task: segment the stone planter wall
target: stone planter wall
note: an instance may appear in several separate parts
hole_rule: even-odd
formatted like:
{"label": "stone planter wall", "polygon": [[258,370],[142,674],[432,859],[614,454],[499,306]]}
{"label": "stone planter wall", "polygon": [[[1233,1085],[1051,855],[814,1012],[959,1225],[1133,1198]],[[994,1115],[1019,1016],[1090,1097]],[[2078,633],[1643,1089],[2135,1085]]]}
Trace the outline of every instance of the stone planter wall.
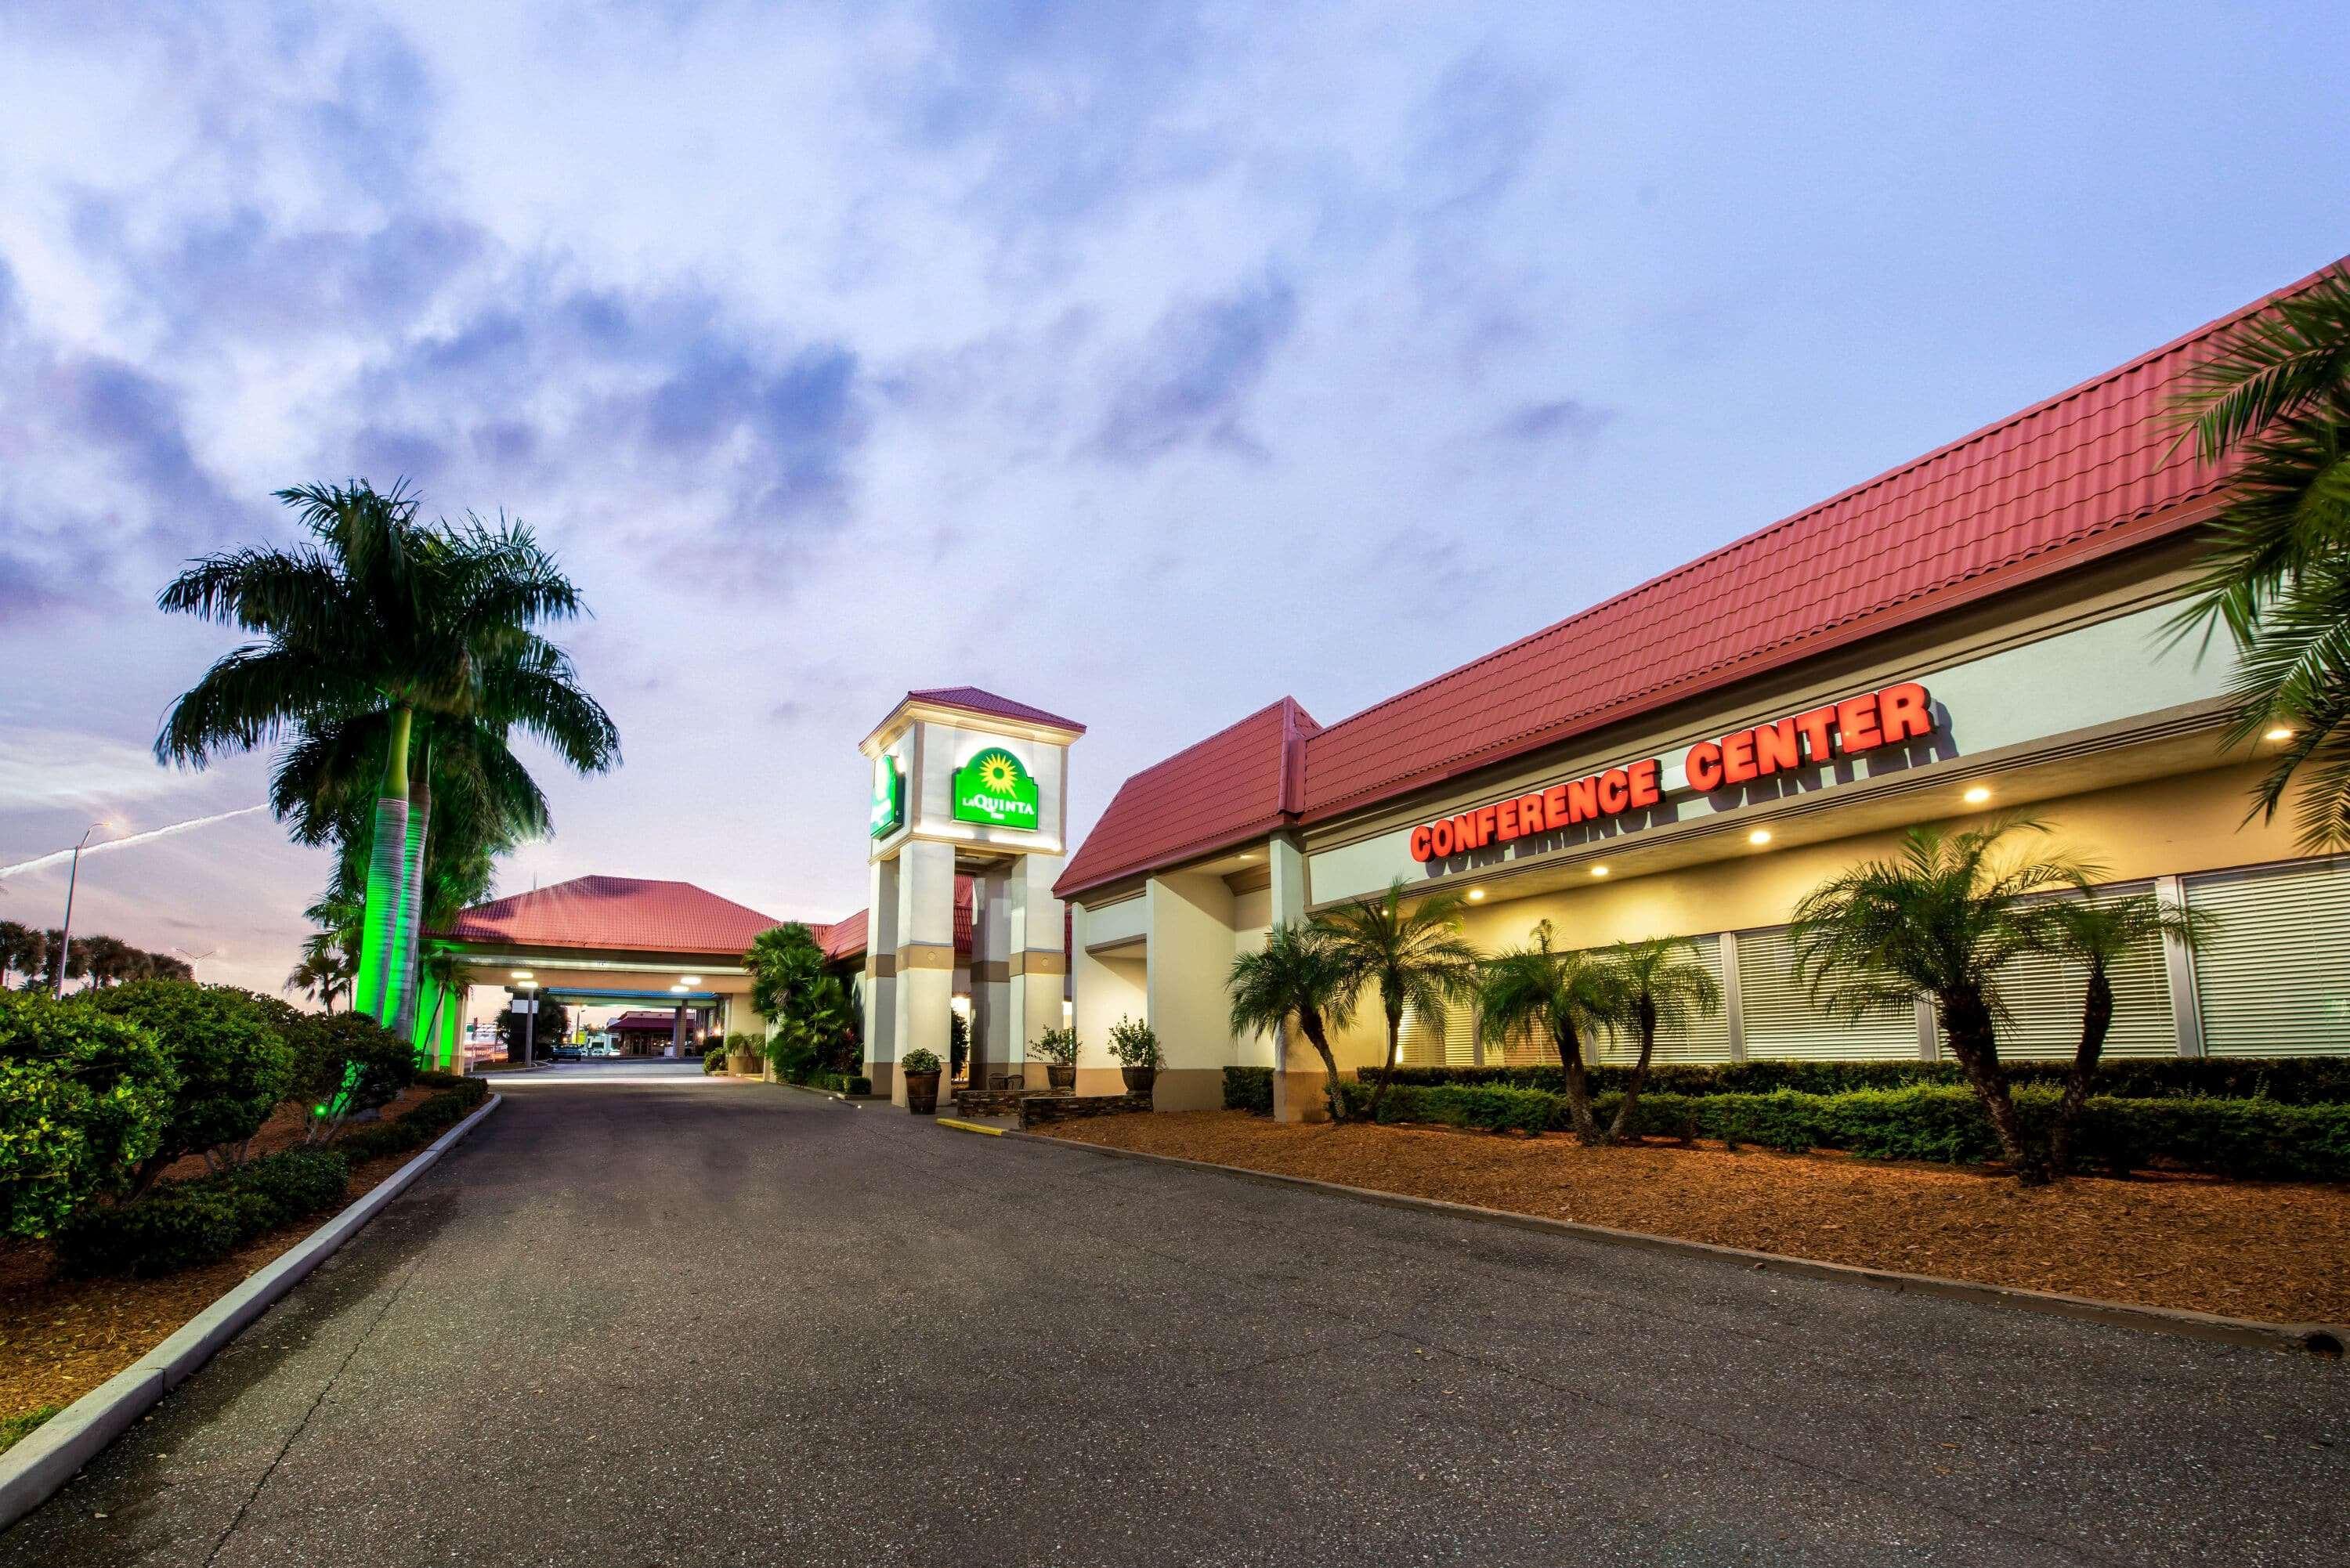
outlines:
{"label": "stone planter wall", "polygon": [[1113,1096],[1031,1095],[1020,1101],[1019,1111],[1023,1128],[1047,1123],[1100,1116],[1148,1112],[1152,1109],[1152,1095],[1130,1093]]}

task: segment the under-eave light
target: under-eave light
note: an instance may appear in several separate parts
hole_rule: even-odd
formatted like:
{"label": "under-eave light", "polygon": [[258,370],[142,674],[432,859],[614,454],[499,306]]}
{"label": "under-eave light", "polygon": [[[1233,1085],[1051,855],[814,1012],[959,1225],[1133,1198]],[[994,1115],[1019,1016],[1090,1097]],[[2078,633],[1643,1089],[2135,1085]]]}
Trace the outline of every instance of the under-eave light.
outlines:
{"label": "under-eave light", "polygon": [[515,970],[510,971],[510,978],[517,980],[528,980],[533,978],[534,971],[527,970]]}
{"label": "under-eave light", "polygon": [[1468,899],[1471,901],[1482,901],[1485,896],[1485,890],[1482,888],[1471,888],[1467,895]]}
{"label": "under-eave light", "polygon": [[1773,835],[1768,829],[1757,828],[1748,834],[1748,840],[1751,844],[1758,846],[1766,845],[1772,841]]}
{"label": "under-eave light", "polygon": [[1609,875],[1610,867],[1604,864],[1591,867],[1589,874],[1596,877],[1604,877]]}
{"label": "under-eave light", "polygon": [[1987,786],[1976,785],[1965,790],[1962,799],[1969,805],[1981,805],[1990,800],[1991,792]]}
{"label": "under-eave light", "polygon": [[2295,732],[2291,727],[2279,726],[2271,729],[2265,732],[2264,739],[2270,742],[2282,742],[2292,739]]}

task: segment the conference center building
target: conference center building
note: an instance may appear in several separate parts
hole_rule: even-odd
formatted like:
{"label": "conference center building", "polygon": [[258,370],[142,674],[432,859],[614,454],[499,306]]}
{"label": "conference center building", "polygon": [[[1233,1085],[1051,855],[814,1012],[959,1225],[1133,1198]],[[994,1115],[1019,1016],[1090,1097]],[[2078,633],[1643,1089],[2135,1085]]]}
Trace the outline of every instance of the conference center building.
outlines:
{"label": "conference center building", "polygon": [[[1911,826],[1962,827],[2021,810],[2047,826],[2040,844],[2095,864],[2095,897],[2144,893],[2218,917],[2200,951],[2154,938],[2119,966],[2109,1055],[2262,1055],[2350,1050],[2350,860],[2303,854],[2289,815],[2251,815],[2251,791],[2283,734],[2228,746],[2233,648],[2172,632],[2221,498],[2220,475],[2180,444],[2166,411],[2182,374],[2241,312],[1335,723],[1285,696],[1128,779],[1053,885],[1072,909],[1070,952],[1084,1091],[1115,1084],[1102,1043],[1120,1017],[1148,1020],[1166,1050],[1159,1108],[1218,1105],[1226,1064],[1274,1065],[1274,1042],[1232,1033],[1225,981],[1270,929],[1389,888],[1463,895],[1469,938],[1488,952],[1527,943],[1543,921],[1566,949],[1662,936],[1685,938],[1720,982],[1724,1006],[1659,1045],[1660,1061],[1935,1058],[1941,1046],[1925,1005],[1854,1021],[1822,1012],[1796,975],[1788,922],[1801,898],[1847,867],[1894,853]],[[2079,1037],[2081,974],[2033,959],[2002,974],[2003,1055],[2068,1055]],[[1490,1037],[1468,1007],[1404,1021],[1403,1062],[1486,1065],[1551,1058],[1546,1044]],[[1279,1074],[1278,1103],[1301,1112],[1318,1097],[1319,1059],[1296,1041]],[[1342,1067],[1377,1064],[1386,1045],[1375,1002],[1337,1039]],[[1597,1047],[1602,1061],[1629,1056],[1619,1040]]]}

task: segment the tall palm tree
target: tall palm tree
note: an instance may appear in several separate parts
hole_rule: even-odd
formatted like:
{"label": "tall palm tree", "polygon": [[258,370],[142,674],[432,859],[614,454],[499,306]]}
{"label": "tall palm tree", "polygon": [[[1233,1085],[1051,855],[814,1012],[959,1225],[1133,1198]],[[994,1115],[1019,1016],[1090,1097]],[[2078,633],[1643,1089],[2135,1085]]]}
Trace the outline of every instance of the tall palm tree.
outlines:
{"label": "tall palm tree", "polygon": [[338,946],[317,945],[320,940],[315,937],[307,942],[303,957],[288,973],[283,989],[293,994],[309,997],[320,1002],[325,1012],[333,1013],[336,1001],[348,991],[354,968],[347,952]]}
{"label": "tall palm tree", "polygon": [[567,658],[532,628],[584,613],[578,592],[520,523],[421,525],[404,485],[381,494],[360,481],[346,487],[304,486],[277,493],[313,536],[292,550],[248,548],[194,561],[159,597],[161,607],[240,627],[260,638],[224,657],[173,707],[155,744],[159,758],[200,767],[219,753],[249,750],[288,735],[323,737],[360,720],[380,720],[381,774],[375,777],[354,1007],[397,1029],[410,1026],[433,778],[432,751],[448,725],[470,722],[536,733],[580,771],[601,771],[618,761],[618,737],[605,711],[578,689]]}
{"label": "tall palm tree", "polygon": [[1633,1126],[1636,1107],[1652,1061],[1659,1029],[1679,1032],[1721,1008],[1721,990],[1710,971],[1693,960],[1694,947],[1684,938],[1654,938],[1617,944],[1601,957],[1610,972],[1618,1006],[1617,1025],[1638,1039],[1638,1054],[1608,1135],[1608,1142],[1620,1141]]}
{"label": "tall palm tree", "polygon": [[2225,507],[2210,525],[2212,545],[2193,597],[2173,625],[2183,633],[2224,628],[2239,650],[2230,742],[2248,744],[2279,727],[2291,732],[2256,788],[2251,815],[2272,820],[2297,775],[2303,780],[2297,815],[2303,846],[2315,852],[2350,846],[2350,273],[2336,271],[2242,320],[2220,339],[2211,357],[2190,369],[2172,410],[2203,461],[2231,463]]}
{"label": "tall palm tree", "polygon": [[1231,1000],[1230,1027],[1236,1036],[1269,1031],[1276,1044],[1275,1073],[1284,1069],[1291,1018],[1319,1055],[1326,1069],[1326,1093],[1333,1123],[1344,1123],[1346,1116],[1338,1067],[1327,1037],[1328,1027],[1345,1028],[1351,1021],[1358,988],[1349,989],[1346,964],[1326,935],[1307,923],[1285,922],[1272,927],[1262,949],[1235,958],[1226,984]]}
{"label": "tall palm tree", "polygon": [[2047,904],[2033,895],[2086,885],[2097,868],[2069,855],[2014,851],[2017,836],[2047,832],[2043,823],[2011,815],[1955,835],[1929,826],[1910,829],[1895,857],[1861,864],[1823,883],[1798,904],[1792,928],[1798,974],[1822,1006],[1856,1021],[1873,1012],[1912,1007],[1920,992],[1933,1002],[1944,1041],[1983,1105],[2003,1153],[2020,1179],[2030,1185],[2046,1179],[2045,1164],[2027,1147],[1997,1056],[1996,1026],[2002,1009],[1993,981],[2014,958],[2044,947]]}
{"label": "tall palm tree", "polygon": [[2063,1177],[2070,1168],[2072,1142],[2116,1012],[2111,969],[2133,950],[2150,940],[2178,940],[2193,950],[2206,944],[2216,927],[2216,918],[2208,910],[2166,906],[2150,893],[2096,902],[2082,898],[2063,900],[2048,909],[2039,935],[2044,951],[2082,966],[2086,971],[2081,1033],[2050,1133],[2048,1164],[2051,1176]]}
{"label": "tall palm tree", "polygon": [[1598,1127],[1591,1105],[1584,1043],[1625,1016],[1625,1005],[1616,968],[1586,952],[1555,949],[1552,923],[1545,919],[1534,928],[1532,946],[1506,951],[1485,964],[1479,1004],[1488,1034],[1502,1039],[1547,1039],[1558,1053],[1565,1080],[1571,1123],[1577,1138],[1588,1146],[1611,1143],[1616,1132]]}
{"label": "tall palm tree", "polygon": [[46,967],[47,939],[46,931],[13,921],[0,921],[0,988],[5,988],[8,973],[16,973],[25,976],[24,984],[29,988]]}
{"label": "tall palm tree", "polygon": [[1387,1027],[1386,1053],[1367,1111],[1376,1119],[1399,1054],[1401,1020],[1407,1009],[1421,1019],[1441,1018],[1450,1004],[1470,1001],[1476,993],[1481,956],[1461,934],[1461,915],[1466,906],[1459,895],[1436,892],[1407,904],[1405,885],[1399,877],[1382,895],[1363,898],[1315,916],[1311,924],[1334,954],[1350,1005],[1367,989],[1376,989]]}

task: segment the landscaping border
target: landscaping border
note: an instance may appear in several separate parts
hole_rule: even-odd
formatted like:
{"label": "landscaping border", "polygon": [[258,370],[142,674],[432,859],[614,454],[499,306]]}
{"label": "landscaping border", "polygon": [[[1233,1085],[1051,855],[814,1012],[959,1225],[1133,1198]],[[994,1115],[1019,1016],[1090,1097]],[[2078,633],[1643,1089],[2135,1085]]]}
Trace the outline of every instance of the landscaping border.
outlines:
{"label": "landscaping border", "polygon": [[0,1456],[0,1529],[5,1528],[48,1499],[120,1434],[194,1372],[351,1237],[502,1103],[503,1096],[493,1092],[489,1099],[404,1165],[305,1239],[217,1300],[130,1366],[59,1412]]}
{"label": "landscaping border", "polygon": [[1318,1179],[1009,1130],[1002,1136],[1109,1157],[1150,1161],[1411,1210],[1639,1250],[1737,1263],[1751,1270],[1833,1281],[2137,1330],[2192,1337],[2248,1347],[2340,1357],[2350,1342],[2350,1324],[2274,1323],[1831,1262],[1328,1182]]}

